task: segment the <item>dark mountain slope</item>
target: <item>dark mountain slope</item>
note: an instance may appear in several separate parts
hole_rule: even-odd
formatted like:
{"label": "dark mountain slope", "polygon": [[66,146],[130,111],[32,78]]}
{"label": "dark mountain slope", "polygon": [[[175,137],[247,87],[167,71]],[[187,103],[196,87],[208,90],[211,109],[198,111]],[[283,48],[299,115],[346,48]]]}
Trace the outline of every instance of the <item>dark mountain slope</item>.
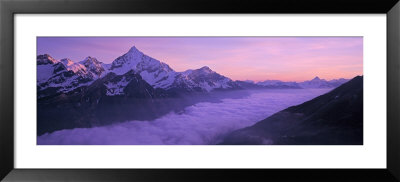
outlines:
{"label": "dark mountain slope", "polygon": [[[144,120],[153,119],[158,116],[165,114],[171,110],[165,105],[159,101],[163,99],[165,95],[162,91],[156,90],[143,80],[140,75],[130,71],[123,75],[118,75],[110,73],[102,78],[95,81],[88,86],[80,87],[66,94],[61,94],[57,96],[38,99],[38,129],[37,133],[40,135],[44,133],[62,129],[69,129],[79,127],[90,127],[108,124],[118,121],[133,120]],[[156,110],[159,106],[162,109]]]}
{"label": "dark mountain slope", "polygon": [[[227,92],[217,91],[211,93],[205,92],[194,92],[189,94],[172,92],[158,88],[154,88],[149,84],[138,74],[132,70],[122,75],[118,75],[111,72],[87,86],[79,87],[72,91],[51,97],[38,98],[37,109],[38,116],[37,125],[37,135],[41,135],[47,132],[52,132],[57,130],[77,128],[88,128],[98,126],[107,125],[119,122],[136,120],[147,121],[153,120],[171,112],[180,112],[186,107],[199,102],[219,102],[220,99],[228,97],[237,97],[236,94]],[[245,93],[239,94],[244,96],[247,92],[243,91]]]}
{"label": "dark mountain slope", "polygon": [[226,136],[221,144],[266,144],[289,145],[295,144],[304,145],[322,145],[331,144],[344,145],[363,144],[363,76],[357,76],[348,82],[326,94],[322,95],[300,105],[290,107],[271,116],[259,122],[252,126],[235,131]]}

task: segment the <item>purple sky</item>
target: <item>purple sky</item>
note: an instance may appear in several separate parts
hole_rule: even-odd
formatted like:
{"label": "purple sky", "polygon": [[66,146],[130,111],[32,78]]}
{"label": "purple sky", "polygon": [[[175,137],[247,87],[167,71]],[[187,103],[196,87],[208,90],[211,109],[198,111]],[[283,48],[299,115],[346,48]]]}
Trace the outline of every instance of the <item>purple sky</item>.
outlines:
{"label": "purple sky", "polygon": [[342,78],[349,78],[363,74],[363,37],[37,37],[37,54],[49,54],[56,59],[69,58],[77,63],[88,56],[96,57],[100,62],[110,63],[115,59],[128,51],[130,47],[135,46],[144,53],[152,57],[168,64],[176,71],[183,71],[189,69],[196,69],[204,66],[208,66],[215,71],[234,80],[251,80],[260,81],[270,79],[274,79],[286,81],[298,81],[309,80],[316,76],[326,79]]}

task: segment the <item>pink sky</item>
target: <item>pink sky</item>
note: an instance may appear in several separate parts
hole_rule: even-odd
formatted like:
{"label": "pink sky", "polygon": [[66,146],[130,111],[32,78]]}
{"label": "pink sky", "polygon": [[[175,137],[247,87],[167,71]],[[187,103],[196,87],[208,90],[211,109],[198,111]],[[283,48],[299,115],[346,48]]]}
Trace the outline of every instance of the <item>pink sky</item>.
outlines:
{"label": "pink sky", "polygon": [[196,69],[204,66],[208,66],[215,71],[234,80],[251,80],[258,81],[267,80],[300,81],[309,80],[317,76],[324,79],[349,78],[363,74],[363,37],[357,37],[37,37],[37,54],[49,54],[56,59],[69,58],[77,63],[88,56],[96,57],[100,62],[110,63],[115,59],[128,51],[130,47],[135,46],[144,53],[167,64],[176,71],[184,71],[188,69]]}

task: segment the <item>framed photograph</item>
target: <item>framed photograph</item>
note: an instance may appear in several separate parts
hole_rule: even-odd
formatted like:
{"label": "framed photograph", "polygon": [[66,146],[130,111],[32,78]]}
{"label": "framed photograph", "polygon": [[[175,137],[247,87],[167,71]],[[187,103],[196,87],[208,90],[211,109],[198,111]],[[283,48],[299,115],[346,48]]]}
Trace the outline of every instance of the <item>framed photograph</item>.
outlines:
{"label": "framed photograph", "polygon": [[0,1],[1,14],[0,115],[1,166],[0,179],[7,181],[136,181],[188,181],[219,181],[223,179],[239,179],[254,181],[266,178],[275,181],[400,181],[399,130],[399,28],[400,6],[397,1],[378,2],[338,1],[319,2],[311,0],[300,3],[288,1],[213,2],[149,1],[33,1]]}

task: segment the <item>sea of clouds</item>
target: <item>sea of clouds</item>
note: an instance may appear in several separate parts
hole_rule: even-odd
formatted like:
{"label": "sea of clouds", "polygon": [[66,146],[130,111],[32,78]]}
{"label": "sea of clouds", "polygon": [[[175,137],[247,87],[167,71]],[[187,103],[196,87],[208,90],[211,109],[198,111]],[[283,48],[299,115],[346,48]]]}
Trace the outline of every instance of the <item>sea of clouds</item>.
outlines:
{"label": "sea of clouds", "polygon": [[287,89],[285,90],[274,90],[252,91],[250,95],[239,99],[224,99],[220,102],[216,103],[204,102],[185,108],[183,112],[177,113],[173,112],[152,121],[131,121],[105,126],[90,128],[81,128],[62,130],[51,133],[47,133],[38,137],[37,142],[40,145],[144,145],[199,145],[216,144],[220,142],[223,137],[231,131],[250,126],[261,120],[262,120],[273,114],[290,106],[297,105],[323,94],[329,91],[329,89]]}

